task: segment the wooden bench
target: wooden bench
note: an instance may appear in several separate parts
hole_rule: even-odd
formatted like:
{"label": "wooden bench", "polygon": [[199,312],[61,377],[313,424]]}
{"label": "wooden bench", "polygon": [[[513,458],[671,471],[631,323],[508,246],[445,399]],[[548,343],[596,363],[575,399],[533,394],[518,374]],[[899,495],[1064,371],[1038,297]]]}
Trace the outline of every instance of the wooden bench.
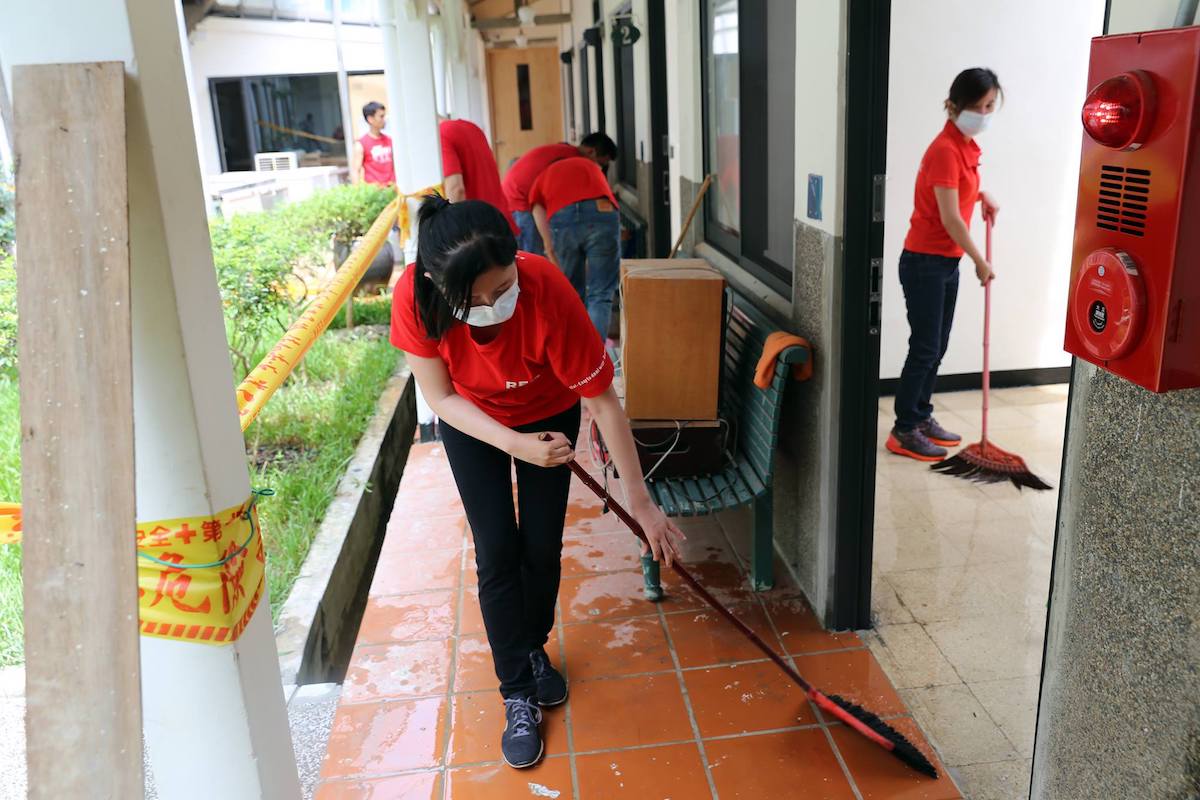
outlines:
{"label": "wooden bench", "polygon": [[[743,297],[732,291],[724,348],[721,393],[721,416],[730,424],[733,438],[732,459],[721,472],[684,478],[651,478],[646,482],[652,497],[668,516],[699,516],[751,504],[754,516],[751,579],[754,590],[767,590],[773,586],[773,470],[784,391],[791,378],[793,366],[808,359],[807,349],[800,347],[788,347],[780,354],[770,386],[765,391],[754,384],[754,375],[767,335],[781,330]],[[651,585],[658,585],[657,563],[643,560],[648,593]]]}

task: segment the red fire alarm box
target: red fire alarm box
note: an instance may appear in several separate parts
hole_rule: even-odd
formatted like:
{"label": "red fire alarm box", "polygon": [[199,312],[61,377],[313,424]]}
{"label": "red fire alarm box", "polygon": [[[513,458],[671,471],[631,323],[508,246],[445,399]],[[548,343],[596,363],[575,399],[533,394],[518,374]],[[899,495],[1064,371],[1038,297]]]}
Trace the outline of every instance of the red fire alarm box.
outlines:
{"label": "red fire alarm box", "polygon": [[1197,109],[1200,86],[1200,26],[1093,39],[1089,75],[1090,90],[1082,111],[1084,130],[1065,343],[1065,350],[1155,392],[1200,387],[1200,122]]}

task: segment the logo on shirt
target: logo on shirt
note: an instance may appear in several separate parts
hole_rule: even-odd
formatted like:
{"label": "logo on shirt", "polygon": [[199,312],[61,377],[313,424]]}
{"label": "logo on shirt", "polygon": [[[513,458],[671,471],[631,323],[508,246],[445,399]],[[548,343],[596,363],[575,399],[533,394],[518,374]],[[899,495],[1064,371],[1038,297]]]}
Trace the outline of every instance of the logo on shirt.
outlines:
{"label": "logo on shirt", "polygon": [[390,145],[384,144],[377,144],[372,146],[370,151],[371,159],[377,162],[384,163],[390,163],[392,159],[392,149]]}
{"label": "logo on shirt", "polygon": [[529,381],[505,381],[505,388],[506,390],[524,387],[529,384]]}

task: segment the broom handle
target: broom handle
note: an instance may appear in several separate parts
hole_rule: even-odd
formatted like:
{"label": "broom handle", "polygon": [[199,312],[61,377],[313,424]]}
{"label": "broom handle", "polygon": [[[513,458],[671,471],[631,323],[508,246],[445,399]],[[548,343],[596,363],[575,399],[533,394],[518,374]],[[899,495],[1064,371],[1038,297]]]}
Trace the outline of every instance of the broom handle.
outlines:
{"label": "broom handle", "polygon": [[679,235],[667,258],[674,258],[681,247],[695,215],[701,203],[713,180],[713,175],[709,174],[705,178],[682,227]]}
{"label": "broom handle", "polygon": [[[810,696],[814,693],[814,689],[799,673],[768,645],[750,628],[733,614],[709,592],[676,560],[672,564],[673,570],[698,594],[715,610],[733,625],[754,644]],[[575,475],[599,497],[604,500],[620,520],[625,523],[640,540],[649,546],[649,542],[641,526],[577,461],[571,460],[567,465]]]}
{"label": "broom handle", "polygon": [[[982,406],[982,424],[981,445],[986,445],[988,438],[988,422],[990,379],[990,321],[991,299],[991,278],[985,285],[985,300],[983,334]],[[992,260],[992,238],[993,220],[989,217],[986,221],[986,257],[990,267]]]}

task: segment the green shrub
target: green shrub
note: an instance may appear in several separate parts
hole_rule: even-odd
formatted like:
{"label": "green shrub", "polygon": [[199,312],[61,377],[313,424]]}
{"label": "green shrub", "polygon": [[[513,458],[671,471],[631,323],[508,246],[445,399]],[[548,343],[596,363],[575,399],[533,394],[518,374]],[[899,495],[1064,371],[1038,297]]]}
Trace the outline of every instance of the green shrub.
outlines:
{"label": "green shrub", "polygon": [[5,166],[0,165],[0,258],[12,254],[15,240],[15,204],[14,187],[11,170]]}
{"label": "green shrub", "polygon": [[17,305],[15,259],[11,255],[0,254],[0,376],[15,371],[17,364]]}
{"label": "green shrub", "polygon": [[[390,325],[390,319],[392,303],[392,295],[371,295],[356,297],[353,302],[353,316],[355,326],[364,325]],[[336,313],[329,327],[339,329],[345,327],[345,307],[344,306]]]}
{"label": "green shrub", "polygon": [[394,190],[367,183],[341,185],[316,193],[306,200],[284,207],[283,214],[291,217],[296,226],[314,236],[328,242],[331,237],[335,242],[348,247],[353,240],[364,235],[378,215],[395,196]]}

